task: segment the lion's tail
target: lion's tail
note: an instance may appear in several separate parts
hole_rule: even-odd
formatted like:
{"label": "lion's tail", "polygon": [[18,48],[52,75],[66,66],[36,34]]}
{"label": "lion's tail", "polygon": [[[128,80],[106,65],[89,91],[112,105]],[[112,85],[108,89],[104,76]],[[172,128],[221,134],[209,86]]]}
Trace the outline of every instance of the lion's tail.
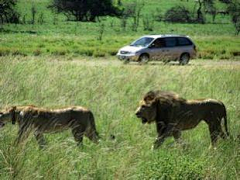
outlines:
{"label": "lion's tail", "polygon": [[230,137],[230,134],[228,130],[227,119],[227,113],[225,105],[223,104],[224,109],[224,113],[223,117],[224,121],[224,125],[227,136]]}
{"label": "lion's tail", "polygon": [[222,118],[224,119],[224,123],[225,129],[227,136],[230,136],[230,134],[228,130],[227,121],[227,116],[226,115]]}
{"label": "lion's tail", "polygon": [[97,131],[95,123],[95,119],[93,114],[90,110],[90,114],[88,115],[90,115],[89,119],[90,117],[90,122],[92,127],[95,132],[96,135],[99,140],[100,138],[100,137]]}

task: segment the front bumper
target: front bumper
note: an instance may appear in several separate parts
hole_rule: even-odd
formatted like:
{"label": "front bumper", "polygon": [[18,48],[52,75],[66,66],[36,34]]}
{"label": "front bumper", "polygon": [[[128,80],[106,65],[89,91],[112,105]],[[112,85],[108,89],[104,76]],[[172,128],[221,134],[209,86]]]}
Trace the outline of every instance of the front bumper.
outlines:
{"label": "front bumper", "polygon": [[125,60],[138,61],[139,57],[139,55],[131,54],[117,54],[117,58],[120,60]]}

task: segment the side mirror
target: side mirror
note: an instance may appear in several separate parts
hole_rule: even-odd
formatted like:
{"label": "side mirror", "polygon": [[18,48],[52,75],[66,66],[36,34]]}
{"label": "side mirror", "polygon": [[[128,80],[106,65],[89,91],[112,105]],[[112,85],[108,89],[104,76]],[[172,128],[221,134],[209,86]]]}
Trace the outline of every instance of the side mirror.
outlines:
{"label": "side mirror", "polygon": [[153,42],[150,46],[149,44],[149,48],[154,48],[155,46],[155,44]]}

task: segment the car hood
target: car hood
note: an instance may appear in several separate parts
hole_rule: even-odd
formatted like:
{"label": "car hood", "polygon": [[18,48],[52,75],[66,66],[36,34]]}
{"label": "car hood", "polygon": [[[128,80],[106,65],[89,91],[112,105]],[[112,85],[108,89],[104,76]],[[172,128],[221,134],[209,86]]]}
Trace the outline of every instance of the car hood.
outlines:
{"label": "car hood", "polygon": [[134,52],[136,52],[145,48],[145,47],[138,46],[140,47],[136,46],[131,46],[127,45],[129,46],[125,46],[119,50],[121,51]]}

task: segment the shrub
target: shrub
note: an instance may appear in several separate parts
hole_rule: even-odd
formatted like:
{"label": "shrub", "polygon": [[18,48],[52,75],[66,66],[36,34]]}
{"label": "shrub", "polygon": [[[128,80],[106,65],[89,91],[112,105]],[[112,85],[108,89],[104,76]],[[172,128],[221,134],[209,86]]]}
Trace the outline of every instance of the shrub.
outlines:
{"label": "shrub", "polygon": [[97,49],[96,49],[93,54],[94,57],[105,57],[106,55],[104,51]]}
{"label": "shrub", "polygon": [[33,51],[33,55],[38,56],[42,54],[41,49],[37,49]]}
{"label": "shrub", "polygon": [[165,21],[174,22],[180,22],[184,23],[188,22],[192,22],[190,14],[190,11],[183,6],[176,6],[174,7],[173,7],[166,12],[164,16]]}
{"label": "shrub", "polygon": [[19,23],[20,16],[18,12],[15,9],[15,5],[16,7],[17,0],[1,0],[0,7],[0,20],[2,24],[5,23]]}
{"label": "shrub", "polygon": [[5,56],[10,54],[10,50],[7,48],[0,48],[0,56]]}

